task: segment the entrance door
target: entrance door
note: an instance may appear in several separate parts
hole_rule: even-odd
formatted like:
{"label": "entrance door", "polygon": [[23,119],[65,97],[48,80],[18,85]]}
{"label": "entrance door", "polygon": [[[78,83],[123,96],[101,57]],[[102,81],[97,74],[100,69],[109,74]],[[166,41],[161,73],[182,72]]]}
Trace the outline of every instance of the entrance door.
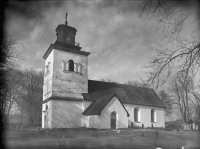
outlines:
{"label": "entrance door", "polygon": [[111,129],[116,129],[116,112],[112,112],[111,115]]}

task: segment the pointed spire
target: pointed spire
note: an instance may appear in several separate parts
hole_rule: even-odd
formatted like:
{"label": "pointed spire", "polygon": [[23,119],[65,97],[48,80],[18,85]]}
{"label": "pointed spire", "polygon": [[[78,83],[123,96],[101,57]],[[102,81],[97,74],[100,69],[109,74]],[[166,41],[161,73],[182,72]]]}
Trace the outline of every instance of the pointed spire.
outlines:
{"label": "pointed spire", "polygon": [[65,25],[68,25],[67,19],[67,15],[68,15],[66,11],[66,15],[65,19],[66,17]]}

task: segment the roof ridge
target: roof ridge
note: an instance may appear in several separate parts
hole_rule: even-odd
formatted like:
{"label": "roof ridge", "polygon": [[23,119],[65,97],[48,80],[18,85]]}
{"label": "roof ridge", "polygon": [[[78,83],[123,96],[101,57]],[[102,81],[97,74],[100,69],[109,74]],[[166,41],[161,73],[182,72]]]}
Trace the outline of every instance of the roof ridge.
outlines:
{"label": "roof ridge", "polygon": [[120,87],[121,88],[123,88],[118,85],[121,85],[133,87],[142,88],[155,90],[152,88],[147,87],[135,86],[127,84],[123,84],[119,83],[109,82],[97,80],[94,80],[88,79],[88,81],[93,81],[105,83],[112,84],[114,84]]}

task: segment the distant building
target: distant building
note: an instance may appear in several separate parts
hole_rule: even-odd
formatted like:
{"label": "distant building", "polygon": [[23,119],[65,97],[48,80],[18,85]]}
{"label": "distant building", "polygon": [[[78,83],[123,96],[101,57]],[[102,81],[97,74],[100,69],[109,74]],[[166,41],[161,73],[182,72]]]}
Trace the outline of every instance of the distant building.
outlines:
{"label": "distant building", "polygon": [[64,128],[79,127],[115,129],[133,127],[165,127],[165,106],[153,89],[120,84],[110,83],[92,80],[88,80],[88,57],[90,53],[81,50],[81,48],[79,44],[75,42],[75,36],[77,31],[75,28],[68,26],[67,19],[67,14],[65,24],[58,25],[56,31],[57,39],[55,43],[50,45],[43,57],[45,60],[45,68],[43,92],[42,121],[42,128]]}
{"label": "distant building", "polygon": [[183,119],[178,119],[178,120],[166,122],[165,123],[166,128],[178,129],[176,128],[187,130],[199,130],[199,122],[195,122],[191,119],[186,122],[185,123]]}

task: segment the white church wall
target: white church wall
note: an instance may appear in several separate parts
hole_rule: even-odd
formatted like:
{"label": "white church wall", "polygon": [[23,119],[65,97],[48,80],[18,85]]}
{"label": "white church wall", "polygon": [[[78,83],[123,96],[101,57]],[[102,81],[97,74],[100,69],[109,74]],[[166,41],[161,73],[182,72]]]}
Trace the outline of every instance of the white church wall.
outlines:
{"label": "white church wall", "polygon": [[[44,100],[52,96],[52,84],[53,68],[53,64],[54,50],[49,54],[49,55],[45,61],[45,71],[44,78],[43,93],[43,100]],[[47,69],[47,65],[48,67],[48,72]]]}
{"label": "white church wall", "polygon": [[[133,122],[133,125],[137,127],[137,126],[142,127],[142,123],[144,126],[145,127],[152,127],[152,123],[153,125],[153,127],[165,127],[165,113],[164,108],[152,107],[148,106],[134,105],[128,104],[124,104],[126,109],[127,109],[130,115],[128,122],[129,122],[129,127],[131,127],[131,123]],[[134,119],[134,109],[137,108],[138,108],[140,112],[139,117],[140,121],[139,122],[135,122]],[[156,122],[151,122],[151,109],[154,109],[156,112],[155,116]]]}
{"label": "white church wall", "polygon": [[95,116],[88,116],[89,124],[89,128],[98,128],[98,115],[93,115]]}
{"label": "white church wall", "polygon": [[[84,116],[83,114],[82,118],[83,122],[83,127],[85,127],[89,128],[90,116]],[[83,111],[84,111],[91,105],[92,101],[83,101]]]}
{"label": "white church wall", "polygon": [[[78,98],[82,98],[82,93],[87,93],[88,91],[88,77],[87,72],[88,74],[88,68],[87,70],[88,65],[87,56],[84,56],[77,54],[67,52],[58,50],[54,50],[54,63],[53,67],[54,71],[53,80],[53,96]],[[82,73],[80,74],[75,72],[65,71],[63,70],[62,65],[63,61],[68,61],[73,59],[74,63],[81,64],[82,68]]]}
{"label": "white church wall", "polygon": [[53,100],[52,103],[52,109],[53,107],[52,116],[52,128],[69,128],[78,127],[82,127],[82,102],[69,101]]}
{"label": "white church wall", "polygon": [[[118,97],[113,97],[110,101],[104,108],[101,113],[100,117],[99,118],[99,128],[102,129],[110,129],[111,127],[111,114],[114,110],[117,114],[117,118],[116,127],[119,128],[128,128],[128,119],[127,114],[125,110],[117,98]],[[94,123],[95,125],[96,126],[92,126],[90,122],[90,127],[98,128],[98,123]],[[95,120],[98,122],[98,118],[94,119]]]}
{"label": "white church wall", "polygon": [[[42,105],[42,128],[52,128],[52,101],[48,101],[48,102]],[[46,117],[46,122],[45,119],[45,115]],[[48,107],[48,109],[45,108]]]}

